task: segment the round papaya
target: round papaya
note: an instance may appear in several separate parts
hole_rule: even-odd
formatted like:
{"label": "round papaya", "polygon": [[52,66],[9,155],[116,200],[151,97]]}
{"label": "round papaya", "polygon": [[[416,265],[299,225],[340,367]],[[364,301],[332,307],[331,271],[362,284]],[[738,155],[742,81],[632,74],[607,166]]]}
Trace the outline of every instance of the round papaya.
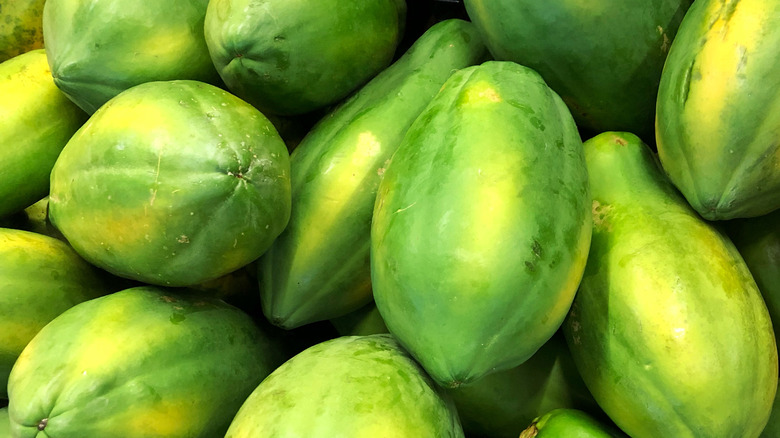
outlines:
{"label": "round papaya", "polygon": [[208,0],[47,0],[43,12],[43,36],[54,82],[67,96],[87,113],[92,114],[104,103],[124,90],[144,82],[187,79],[218,83],[219,77],[210,59],[204,37],[203,28]]}
{"label": "round papaya", "polygon": [[270,122],[254,107],[217,87],[196,81],[160,81],[139,85],[121,94],[98,110],[67,144],[51,173],[50,218],[79,254],[92,263],[122,277],[165,286],[182,286],[202,283],[232,272],[258,258],[286,226],[291,206],[288,152],[284,143]]}
{"label": "round papaya", "polygon": [[223,436],[230,422],[247,396],[283,359],[275,339],[259,329],[245,313],[219,300],[202,296],[191,290],[177,293],[156,287],[139,287],[125,290],[76,305],[50,322],[27,346],[14,366],[9,381],[9,410],[13,437],[30,438],[43,436],[93,438],[119,435],[126,438],[201,438]]}
{"label": "round papaya", "polygon": [[314,2],[306,0],[267,0],[260,2],[248,0],[213,0],[209,3],[205,23],[205,38],[211,58],[225,84],[233,92],[265,112],[282,115],[291,115],[309,112],[340,100],[390,64],[403,33],[406,11],[405,0],[321,0]]}
{"label": "round papaya", "polygon": [[388,333],[378,335],[341,337],[314,345],[287,361],[264,380],[247,399],[232,422],[225,438],[279,437],[306,437],[310,438],[421,437],[462,438],[463,434],[455,408],[451,401],[399,344]]}

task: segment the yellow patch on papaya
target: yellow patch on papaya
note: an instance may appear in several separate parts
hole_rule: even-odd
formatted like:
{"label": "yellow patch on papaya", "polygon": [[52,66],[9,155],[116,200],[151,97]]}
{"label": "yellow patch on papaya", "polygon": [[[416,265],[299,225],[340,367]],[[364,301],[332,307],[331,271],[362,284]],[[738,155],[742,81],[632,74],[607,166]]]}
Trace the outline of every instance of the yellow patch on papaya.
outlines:
{"label": "yellow patch on papaya", "polygon": [[709,11],[707,15],[716,19],[704,36],[705,40],[693,67],[691,89],[687,105],[695,110],[695,123],[701,127],[701,132],[720,132],[722,123],[721,115],[730,105],[732,96],[738,96],[742,79],[749,69],[750,57],[755,51],[767,25],[767,18],[771,16],[766,10],[766,3],[755,0],[744,0],[737,2],[711,2],[711,8],[716,9]]}
{"label": "yellow patch on papaya", "polygon": [[473,84],[469,84],[462,94],[460,101],[461,104],[475,105],[476,104],[490,104],[500,102],[502,101],[501,96],[489,82],[485,81],[479,81]]}
{"label": "yellow patch on papaya", "polygon": [[184,436],[183,431],[192,431],[197,430],[197,420],[202,418],[194,413],[196,403],[191,399],[172,399],[166,396],[156,403],[137,406],[129,406],[125,416],[128,419],[123,431],[129,436]]}

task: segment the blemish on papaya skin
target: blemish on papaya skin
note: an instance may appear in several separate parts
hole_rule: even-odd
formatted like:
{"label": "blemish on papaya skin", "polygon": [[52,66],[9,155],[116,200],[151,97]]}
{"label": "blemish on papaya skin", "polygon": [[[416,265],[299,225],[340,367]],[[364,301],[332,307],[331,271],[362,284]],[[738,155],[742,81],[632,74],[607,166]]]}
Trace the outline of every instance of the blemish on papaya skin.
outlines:
{"label": "blemish on papaya skin", "polygon": [[614,142],[615,140],[615,143],[621,146],[625,146],[629,143],[627,141],[619,137],[615,137]]}
{"label": "blemish on papaya skin", "polygon": [[592,215],[594,228],[603,229],[607,231],[612,231],[612,225],[608,222],[608,217],[611,212],[613,208],[611,205],[602,205],[598,200],[593,200],[592,205]]}

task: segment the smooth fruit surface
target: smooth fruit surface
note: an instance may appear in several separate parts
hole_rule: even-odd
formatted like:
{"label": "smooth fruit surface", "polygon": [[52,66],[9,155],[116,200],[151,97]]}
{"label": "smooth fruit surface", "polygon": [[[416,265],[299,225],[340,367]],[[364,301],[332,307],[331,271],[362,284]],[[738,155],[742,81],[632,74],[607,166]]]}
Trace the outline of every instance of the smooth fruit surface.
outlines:
{"label": "smooth fruit surface", "polygon": [[7,381],[14,363],[24,348],[43,327],[58,315],[75,305],[109,292],[108,288],[95,269],[78,256],[66,243],[54,238],[30,232],[4,228],[0,228],[0,399],[7,398]]}
{"label": "smooth fruit surface", "polygon": [[320,121],[290,156],[293,212],[287,227],[260,261],[263,309],[270,321],[287,329],[316,321],[338,317],[367,304],[372,300],[369,255],[371,217],[377,190],[388,161],[401,142],[408,128],[454,71],[480,62],[487,52],[473,26],[463,20],[450,20],[436,24],[418,40],[402,58],[375,78],[347,101]]}
{"label": "smooth fruit surface", "polygon": [[664,169],[672,181],[698,213],[708,220],[719,220],[760,216],[780,208],[780,60],[776,50],[780,43],[780,0],[704,0],[695,2],[688,13],[672,46],[664,70],[658,94],[656,131],[658,154]]}
{"label": "smooth fruit surface", "polygon": [[405,0],[321,0],[314,2],[306,0],[211,0],[205,22],[205,38],[212,60],[224,82],[232,92],[266,112],[283,115],[302,114],[325,106],[343,98],[389,65],[402,35],[406,12]]}
{"label": "smooth fruit surface", "polygon": [[289,438],[298,437],[320,438],[405,437],[426,437],[455,438],[463,436],[455,409],[451,402],[417,364],[390,335],[380,334],[369,336],[343,337],[317,344],[298,354],[277,369],[255,389],[241,408],[226,434],[226,438],[263,437]]}
{"label": "smooth fruit surface", "polygon": [[173,292],[151,287],[139,287],[125,290],[77,305],[56,318],[43,329],[25,349],[13,369],[9,383],[9,410],[14,436],[21,438],[42,437],[103,437],[120,435],[127,438],[170,437],[211,437],[224,435],[231,420],[245,399],[263,378],[280,363],[278,346],[241,311],[219,300],[196,295],[194,291]]}
{"label": "smooth fruit surface", "polygon": [[559,94],[569,107],[579,127],[597,132],[608,130],[625,130],[633,132],[652,142],[656,96],[664,62],[679,25],[692,0],[634,0],[612,1],[601,0],[544,2],[507,0],[464,0],[470,18],[480,30],[495,59],[513,61],[534,69],[542,76],[549,86]]}
{"label": "smooth fruit surface", "polygon": [[221,89],[196,81],[169,81],[142,84],[122,93],[95,113],[66,146],[51,173],[50,220],[67,238],[77,252],[90,262],[119,276],[166,286],[181,286],[202,283],[234,271],[259,257],[286,226],[290,212],[289,158],[285,145],[270,122],[253,107]]}
{"label": "smooth fruit surface", "polygon": [[608,426],[606,426],[584,412],[574,409],[555,409],[535,419],[529,427],[520,434],[520,438],[625,438],[626,435]]}
{"label": "smooth fruit surface", "polygon": [[52,79],[44,49],[37,49],[0,63],[0,146],[0,217],[19,212],[44,197],[49,191],[49,175],[60,152],[71,137],[87,119],[87,115],[69,100],[56,86]]}
{"label": "smooth fruit surface", "polygon": [[591,232],[590,199],[581,141],[570,113],[562,101],[534,71],[514,63],[491,61],[455,72],[408,131],[385,172],[377,194],[371,232],[371,273],[375,302],[389,329],[439,384],[449,388],[478,379],[488,373],[517,366],[526,360],[554,334],[569,309],[585,264]]}
{"label": "smooth fruit surface", "polygon": [[146,82],[185,79],[213,82],[218,81],[218,76],[209,56],[203,32],[204,21],[208,0],[156,0],[151,2],[144,0],[47,0],[44,7],[43,28],[45,46],[55,83],[69,98],[90,115],[111,98],[130,87]]}
{"label": "smooth fruit surface", "polygon": [[[668,181],[649,147],[629,133],[604,133],[584,143],[593,200],[593,236],[586,270],[563,330],[578,370],[599,405],[621,429],[634,438],[681,437],[758,437],[767,421],[776,391],[778,375],[777,350],[769,314],[752,275],[729,238],[700,218]],[[739,403],[726,403],[722,401],[739,399]]]}

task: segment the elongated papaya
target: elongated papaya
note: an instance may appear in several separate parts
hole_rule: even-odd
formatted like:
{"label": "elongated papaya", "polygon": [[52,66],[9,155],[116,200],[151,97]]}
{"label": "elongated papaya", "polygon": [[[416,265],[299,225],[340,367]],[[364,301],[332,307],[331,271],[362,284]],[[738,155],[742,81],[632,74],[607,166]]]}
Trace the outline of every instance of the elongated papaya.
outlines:
{"label": "elongated papaya", "polygon": [[408,128],[454,71],[480,62],[487,52],[472,24],[461,20],[449,20],[436,24],[418,40],[402,58],[364,87],[358,93],[321,121],[295,150],[290,159],[293,210],[287,227],[260,261],[263,310],[270,321],[285,328],[293,328],[316,321],[338,317],[364,305],[372,299],[369,262],[370,224],[376,192],[387,162],[400,143]]}
{"label": "elongated papaya", "polygon": [[661,80],[657,99],[656,134],[659,159],[671,180],[700,215],[709,220],[719,220],[759,216],[780,208],[780,84],[780,57],[777,52],[780,42],[780,1],[774,0],[697,0],[687,14],[671,47]]}
{"label": "elongated papaya", "polygon": [[[600,406],[623,431],[635,438],[678,437],[731,437],[754,438],[759,436],[769,416],[777,386],[778,374],[777,350],[769,314],[749,270],[729,239],[697,214],[670,184],[649,147],[629,133],[604,133],[584,143],[592,193],[593,235],[586,271],[563,329],[578,371]],[[731,399],[739,403],[723,403]]]}
{"label": "elongated papaya", "polygon": [[584,268],[591,234],[590,199],[581,141],[569,110],[535,71],[511,62],[490,61],[455,72],[410,128],[388,166],[378,190],[371,229],[371,276],[376,304],[389,329],[439,384],[454,388],[491,372],[515,367],[533,355],[558,329],[570,306]]}

